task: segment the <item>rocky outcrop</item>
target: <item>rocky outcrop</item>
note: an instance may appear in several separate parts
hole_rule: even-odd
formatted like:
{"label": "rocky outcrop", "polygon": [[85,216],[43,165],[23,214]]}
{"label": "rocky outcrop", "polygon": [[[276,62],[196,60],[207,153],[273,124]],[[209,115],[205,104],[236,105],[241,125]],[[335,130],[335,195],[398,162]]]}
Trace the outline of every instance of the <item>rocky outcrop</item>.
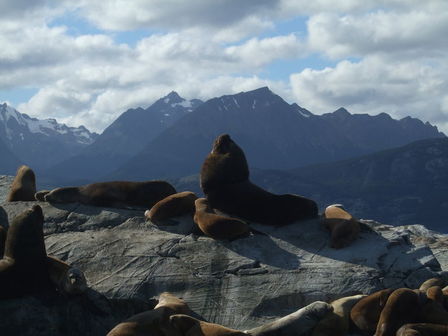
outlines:
{"label": "rocky outcrop", "polygon": [[[45,236],[47,252],[81,269],[85,274],[91,289],[88,294],[77,298],[50,297],[0,301],[0,316],[9,316],[0,320],[0,330],[9,330],[11,335],[25,327],[33,331],[23,335],[103,335],[117,323],[138,312],[149,308],[154,303],[150,300],[166,290],[184,299],[193,310],[208,321],[244,331],[293,312],[309,303],[319,300],[324,301],[360,293],[366,294],[387,287],[415,287],[428,278],[438,275],[444,276],[448,265],[447,236],[435,233],[420,226],[394,227],[364,220],[359,238],[348,248],[336,250],[329,247],[329,233],[322,228],[318,220],[303,221],[280,228],[251,224],[258,233],[232,241],[219,241],[200,235],[189,216],[167,221],[160,227],[144,220],[144,210],[100,208],[77,204],[53,205],[41,202],[45,218]],[[0,223],[7,226],[6,219],[10,220],[36,202],[1,203],[0,212]]]}

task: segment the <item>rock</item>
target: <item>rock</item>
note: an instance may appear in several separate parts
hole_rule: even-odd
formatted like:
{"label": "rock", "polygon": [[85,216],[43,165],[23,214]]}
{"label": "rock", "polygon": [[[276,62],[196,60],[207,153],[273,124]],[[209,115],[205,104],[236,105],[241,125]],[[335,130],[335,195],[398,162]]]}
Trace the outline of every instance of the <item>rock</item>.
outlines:
{"label": "rock", "polygon": [[[92,290],[103,308],[84,298],[59,298],[49,301],[33,298],[0,302],[0,316],[11,316],[8,312],[13,311],[12,318],[0,319],[0,330],[20,330],[21,326],[52,326],[53,333],[35,333],[39,335],[70,335],[65,332],[68,324],[79,334],[104,336],[105,330],[134,314],[146,310],[150,303],[141,304],[167,290],[185,300],[192,309],[206,320],[240,330],[251,329],[291,313],[315,301],[327,301],[359,293],[366,294],[388,287],[416,287],[427,278],[441,276],[447,279],[448,252],[444,252],[448,236],[435,233],[418,226],[394,227],[370,221],[363,221],[360,236],[351,246],[338,250],[329,247],[329,233],[315,219],[279,228],[251,224],[259,233],[232,241],[220,241],[198,235],[190,215],[175,219],[165,226],[157,226],[145,221],[142,210],[106,209],[75,204],[57,205],[39,202],[44,212],[47,253],[68,262],[83,271]],[[10,219],[36,202],[18,202],[13,204],[3,203],[0,208]]]}

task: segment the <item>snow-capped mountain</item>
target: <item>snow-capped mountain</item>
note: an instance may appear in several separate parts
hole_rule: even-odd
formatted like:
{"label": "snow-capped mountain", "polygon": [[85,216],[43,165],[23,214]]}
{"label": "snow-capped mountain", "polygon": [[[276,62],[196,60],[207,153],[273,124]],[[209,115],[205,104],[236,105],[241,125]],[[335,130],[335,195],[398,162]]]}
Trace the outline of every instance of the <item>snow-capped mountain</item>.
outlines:
{"label": "snow-capped mountain", "polygon": [[203,102],[197,99],[186,100],[173,91],[166,96],[158,100],[146,109],[140,107],[135,109],[129,109],[122,114],[98,137],[94,143],[86,147],[77,155],[64,161],[52,168],[47,172],[53,179],[66,181],[66,176],[72,177],[72,181],[91,181],[104,176],[123,164],[130,158],[142,150],[147,144],[164,130],[172,125],[182,117],[189,114]]}
{"label": "snow-capped mountain", "polygon": [[64,124],[60,124],[54,119],[42,119],[33,118],[19,112],[5,103],[0,105],[0,139],[13,154],[21,161],[37,170],[44,169],[79,152],[80,150],[94,141],[98,135],[87,130],[84,126],[76,127],[70,127]]}
{"label": "snow-capped mountain", "polygon": [[255,90],[211,99],[206,102],[154,138],[145,148],[122,167],[108,177],[116,179],[127,178],[138,179],[179,177],[198,173],[202,163],[210,149],[213,141],[218,134],[227,133],[244,149],[250,166],[265,169],[290,169],[310,164],[344,159],[402,145],[420,139],[445,136],[434,127],[414,118],[411,123],[407,118],[397,121],[388,116],[353,115],[347,111],[346,119],[342,127],[338,117],[342,111],[337,111],[323,116],[315,115],[296,104],[289,104],[266,87]]}

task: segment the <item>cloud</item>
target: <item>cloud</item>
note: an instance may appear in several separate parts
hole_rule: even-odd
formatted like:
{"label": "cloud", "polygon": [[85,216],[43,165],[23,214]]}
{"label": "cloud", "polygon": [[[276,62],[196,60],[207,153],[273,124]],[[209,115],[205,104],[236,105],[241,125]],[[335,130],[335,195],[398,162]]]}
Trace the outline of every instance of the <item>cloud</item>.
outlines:
{"label": "cloud", "polygon": [[339,107],[344,106],[354,113],[365,113],[374,114],[386,112],[397,118],[408,116],[419,116],[422,120],[432,122],[447,121],[446,108],[445,104],[446,100],[448,68],[444,66],[433,66],[415,61],[401,61],[391,62],[389,58],[385,58],[378,56],[369,56],[359,62],[341,61],[334,67],[328,67],[322,70],[306,69],[299,73],[291,75],[290,79],[294,94],[297,100],[315,113],[331,112]]}

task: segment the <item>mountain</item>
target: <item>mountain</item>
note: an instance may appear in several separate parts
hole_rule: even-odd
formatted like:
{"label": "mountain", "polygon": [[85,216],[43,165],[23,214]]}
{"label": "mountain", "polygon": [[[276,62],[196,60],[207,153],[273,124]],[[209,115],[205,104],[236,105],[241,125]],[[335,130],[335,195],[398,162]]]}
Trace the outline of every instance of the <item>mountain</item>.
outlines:
{"label": "mountain", "polygon": [[172,92],[145,109],[141,108],[130,109],[122,114],[97,138],[95,142],[85,148],[77,155],[72,157],[49,169],[46,175],[53,179],[65,181],[78,181],[88,182],[102,177],[126,162],[130,158],[143,149],[146,144],[179,119],[192,111],[203,102],[197,99],[189,100],[182,99],[176,92]]}
{"label": "mountain", "polygon": [[20,160],[11,152],[4,142],[0,139],[0,170],[2,174],[15,175],[17,169],[21,164]]}
{"label": "mountain", "polygon": [[244,149],[250,166],[265,169],[289,169],[310,164],[338,160],[368,153],[387,148],[399,146],[415,140],[431,137],[444,137],[443,133],[438,132],[437,128],[415,119],[408,118],[397,120],[383,116],[355,115],[339,110],[323,116],[314,115],[296,104],[289,104],[265,87],[256,90],[214,98],[209,100],[168,128],[148,143],[146,147],[124,165],[107,177],[111,179],[124,179],[172,178],[198,173],[215,137],[223,133],[229,133],[236,142]]}
{"label": "mountain", "polygon": [[21,113],[4,103],[0,105],[0,139],[14,156],[34,169],[39,171],[44,169],[75,154],[85,147],[93,142],[97,135],[88,131],[84,126],[76,127],[69,127],[64,124],[60,124],[54,119],[48,119],[40,120]]}

